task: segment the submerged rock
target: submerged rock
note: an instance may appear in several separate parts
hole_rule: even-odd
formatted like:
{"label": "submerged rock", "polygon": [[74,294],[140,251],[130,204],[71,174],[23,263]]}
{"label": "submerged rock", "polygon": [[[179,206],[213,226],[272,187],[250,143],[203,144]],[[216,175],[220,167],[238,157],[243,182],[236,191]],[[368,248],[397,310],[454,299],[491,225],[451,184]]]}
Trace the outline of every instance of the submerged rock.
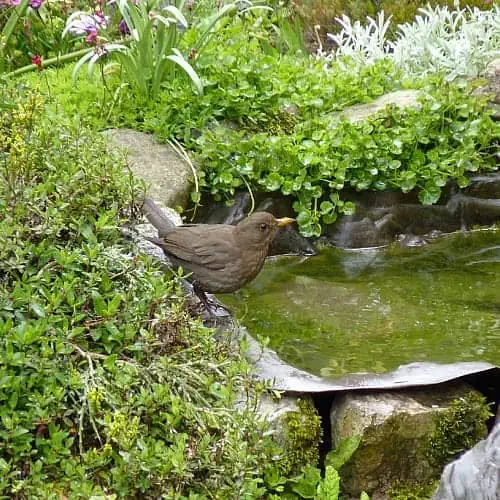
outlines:
{"label": "submerged rock", "polygon": [[[348,393],[338,396],[333,403],[331,413],[332,448],[339,447],[349,439],[358,438],[359,444],[349,460],[341,467],[342,489],[347,496],[359,498],[362,491],[366,491],[372,500],[387,498],[387,493],[394,484],[427,482],[438,474],[441,467],[458,451],[470,446],[471,441],[476,442],[487,433],[485,421],[488,415],[486,407],[478,393],[465,384],[458,383],[436,387],[429,390],[415,390],[379,393]],[[460,404],[460,411],[455,410]]]}
{"label": "submerged rock", "polygon": [[432,500],[498,500],[500,496],[500,422],[498,422],[486,440],[481,441],[473,448],[465,453],[458,459],[445,467],[438,490]]}

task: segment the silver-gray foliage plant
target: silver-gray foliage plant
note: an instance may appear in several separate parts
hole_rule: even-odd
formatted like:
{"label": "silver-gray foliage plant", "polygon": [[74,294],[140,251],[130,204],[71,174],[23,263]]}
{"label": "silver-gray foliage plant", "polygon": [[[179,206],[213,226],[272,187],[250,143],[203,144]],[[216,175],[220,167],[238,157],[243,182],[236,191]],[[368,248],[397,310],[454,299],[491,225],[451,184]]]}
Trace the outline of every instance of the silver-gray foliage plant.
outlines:
{"label": "silver-gray foliage plant", "polygon": [[339,34],[327,34],[338,47],[328,54],[320,48],[318,56],[330,60],[348,56],[362,64],[370,64],[384,57],[389,57],[409,76],[424,76],[431,73],[445,72],[447,80],[453,80],[459,77],[475,77],[494,59],[500,56],[500,5],[494,5],[491,10],[485,11],[468,7],[461,10],[456,3],[454,10],[449,10],[447,6],[428,7],[419,9],[420,13],[412,23],[407,23],[399,26],[399,32],[395,41],[388,40],[386,36],[392,17],[386,19],[383,11],[379,13],[376,19],[368,17],[365,26],[358,21],[354,23],[345,15],[337,19],[343,28]]}

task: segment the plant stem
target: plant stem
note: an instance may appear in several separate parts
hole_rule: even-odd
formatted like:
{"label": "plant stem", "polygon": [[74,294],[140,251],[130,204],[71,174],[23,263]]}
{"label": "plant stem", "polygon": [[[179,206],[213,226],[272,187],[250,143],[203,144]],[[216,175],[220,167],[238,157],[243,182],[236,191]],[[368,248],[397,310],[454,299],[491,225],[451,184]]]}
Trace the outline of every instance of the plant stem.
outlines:
{"label": "plant stem", "polygon": [[[73,52],[61,56],[57,56],[43,61],[43,66],[46,67],[55,64],[70,61],[79,57],[87,53],[93,49],[91,48],[86,48],[78,51]],[[37,69],[37,65],[31,64],[20,68],[5,75],[7,78],[11,77],[15,77],[24,73]]]}

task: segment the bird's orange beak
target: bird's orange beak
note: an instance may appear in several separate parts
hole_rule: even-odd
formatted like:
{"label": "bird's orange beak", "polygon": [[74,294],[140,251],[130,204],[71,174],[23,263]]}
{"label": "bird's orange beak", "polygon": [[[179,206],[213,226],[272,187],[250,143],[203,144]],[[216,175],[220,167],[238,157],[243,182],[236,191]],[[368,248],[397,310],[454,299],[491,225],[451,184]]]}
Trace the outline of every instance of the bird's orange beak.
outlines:
{"label": "bird's orange beak", "polygon": [[285,218],[281,218],[277,219],[277,226],[279,227],[283,227],[295,222],[295,220],[294,218],[284,217]]}

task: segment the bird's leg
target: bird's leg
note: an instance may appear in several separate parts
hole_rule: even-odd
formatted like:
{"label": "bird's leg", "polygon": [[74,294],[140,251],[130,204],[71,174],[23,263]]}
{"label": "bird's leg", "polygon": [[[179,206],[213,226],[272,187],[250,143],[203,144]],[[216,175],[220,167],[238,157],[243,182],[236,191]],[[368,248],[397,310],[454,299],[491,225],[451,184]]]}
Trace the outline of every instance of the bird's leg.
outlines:
{"label": "bird's leg", "polygon": [[217,310],[221,309],[225,311],[230,316],[231,312],[226,306],[219,304],[216,300],[214,304],[210,302],[205,292],[201,288],[197,281],[192,281],[193,290],[197,296],[208,312],[211,317],[214,317]]}
{"label": "bird's leg", "polygon": [[206,309],[210,312],[212,308],[207,297],[205,292],[201,289],[199,284],[197,281],[193,281],[192,286],[193,284],[193,290],[199,299]]}

